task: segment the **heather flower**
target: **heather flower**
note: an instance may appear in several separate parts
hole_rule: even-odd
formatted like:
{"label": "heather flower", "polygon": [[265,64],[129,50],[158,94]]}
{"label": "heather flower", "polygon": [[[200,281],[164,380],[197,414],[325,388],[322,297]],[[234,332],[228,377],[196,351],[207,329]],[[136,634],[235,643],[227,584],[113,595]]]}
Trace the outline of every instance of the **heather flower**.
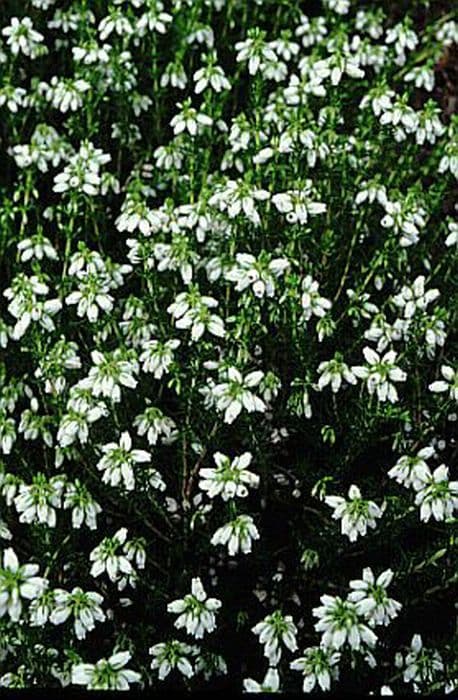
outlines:
{"label": "heather flower", "polygon": [[381,357],[376,351],[369,347],[365,347],[362,352],[368,365],[352,367],[352,373],[359,378],[364,380],[369,394],[376,393],[379,401],[383,402],[388,401],[391,403],[398,401],[398,394],[394,382],[405,382],[408,375],[395,364],[397,355],[395,351],[390,350]]}
{"label": "heather flower", "polygon": [[362,646],[372,647],[376,645],[377,637],[371,629],[363,621],[356,604],[349,600],[343,600],[338,596],[323,595],[320,599],[322,605],[313,609],[313,615],[319,619],[314,628],[322,634],[321,646],[330,650],[342,648],[347,642],[351,649],[360,650]]}
{"label": "heather flower", "polygon": [[447,365],[441,365],[441,371],[442,379],[436,380],[429,385],[429,391],[436,393],[443,393],[448,392],[451,400],[458,401],[458,372],[454,371],[453,368]]}
{"label": "heather flower", "polygon": [[22,612],[22,599],[33,600],[39,596],[48,585],[47,579],[35,575],[39,572],[39,564],[30,564],[20,565],[16,554],[13,548],[9,547],[3,551],[2,564],[0,567],[0,617],[8,614],[12,622],[19,622]]}
{"label": "heather flower", "polygon": [[394,575],[392,570],[388,569],[381,573],[376,579],[370,567],[366,567],[363,571],[363,575],[361,580],[354,580],[350,581],[349,585],[352,590],[347,597],[349,601],[356,603],[357,612],[365,616],[371,626],[380,625],[388,625],[398,614],[402,607],[399,602],[389,597],[386,591],[392,580]]}
{"label": "heather flower", "polygon": [[260,683],[250,678],[244,679],[243,683],[245,692],[254,693],[270,693],[279,692],[280,682],[279,674],[277,669],[270,667],[267,672],[262,682]]}
{"label": "heather flower", "polygon": [[201,582],[200,578],[193,578],[191,585],[191,594],[187,594],[183,599],[178,599],[168,604],[167,611],[179,615],[174,624],[175,627],[179,629],[185,626],[187,634],[191,635],[198,639],[202,638],[205,633],[210,633],[216,629],[216,618],[215,614],[221,606],[221,601],[214,598],[208,598]]}
{"label": "heather flower", "polygon": [[131,658],[131,654],[127,651],[113,653],[108,659],[100,659],[96,664],[84,663],[76,664],[72,669],[71,679],[73,684],[82,685],[91,690],[128,690],[130,684],[139,682],[141,677],[139,673],[125,667],[128,662]]}
{"label": "heather flower", "polygon": [[252,550],[252,541],[259,539],[259,532],[251,516],[245,515],[240,515],[216,530],[211,539],[211,544],[215,546],[220,545],[227,546],[229,556],[234,556],[240,552],[244,554],[249,554]]}
{"label": "heather flower", "polygon": [[164,680],[175,667],[184,677],[189,678],[193,676],[195,672],[192,663],[188,657],[195,656],[198,651],[197,647],[175,640],[156,644],[150,648],[149,652],[153,657],[151,664],[151,668],[158,671],[159,680]]}
{"label": "heather flower", "polygon": [[218,468],[202,468],[199,473],[201,480],[198,485],[202,490],[207,492],[211,499],[220,494],[224,502],[235,497],[246,497],[248,494],[248,487],[255,488],[259,485],[259,477],[247,469],[251,462],[253,456],[248,452],[244,453],[231,461],[229,457],[219,452],[212,455]]}
{"label": "heather flower", "polygon": [[331,681],[337,679],[339,675],[339,669],[340,653],[338,652],[319,647],[311,647],[304,650],[304,656],[296,659],[289,664],[292,670],[300,671],[303,675],[303,692],[306,693],[313,691],[317,685],[324,691],[329,691],[331,688]]}
{"label": "heather flower", "polygon": [[415,504],[420,507],[420,520],[427,522],[433,516],[436,521],[442,521],[453,517],[455,509],[458,509],[458,481],[449,481],[449,469],[445,464],[441,464],[431,474],[429,467],[425,475],[424,480],[415,482],[413,486],[416,491]]}
{"label": "heather flower", "polygon": [[141,463],[146,463],[150,461],[152,455],[144,450],[132,449],[132,440],[128,431],[124,431],[120,437],[119,444],[115,442],[108,443],[100,448],[104,455],[97,464],[97,469],[103,472],[102,481],[108,483],[112,486],[117,486],[122,482],[126,490],[133,490],[135,486],[134,465]]}
{"label": "heather flower", "polygon": [[289,650],[293,652],[297,650],[297,644],[296,639],[297,629],[290,614],[285,616],[278,610],[267,616],[252,628],[252,632],[259,637],[259,643],[264,645],[264,654],[269,660],[270,665],[275,666],[279,663],[282,655],[282,645],[286,646]]}
{"label": "heather flower", "polygon": [[348,496],[348,500],[339,496],[325,496],[325,503],[334,509],[333,519],[341,519],[341,532],[347,536],[352,543],[360,536],[367,535],[367,527],[376,528],[377,524],[377,519],[381,518],[384,510],[371,501],[362,498],[360,490],[355,484],[349,487]]}
{"label": "heather flower", "polygon": [[74,617],[74,629],[77,639],[81,640],[86,638],[87,632],[92,631],[95,627],[95,621],[102,622],[107,618],[101,607],[104,597],[94,591],[84,592],[80,587],[76,587],[70,592],[60,589],[54,589],[54,602],[55,606],[49,617],[50,621],[56,625],[64,623],[72,614]]}

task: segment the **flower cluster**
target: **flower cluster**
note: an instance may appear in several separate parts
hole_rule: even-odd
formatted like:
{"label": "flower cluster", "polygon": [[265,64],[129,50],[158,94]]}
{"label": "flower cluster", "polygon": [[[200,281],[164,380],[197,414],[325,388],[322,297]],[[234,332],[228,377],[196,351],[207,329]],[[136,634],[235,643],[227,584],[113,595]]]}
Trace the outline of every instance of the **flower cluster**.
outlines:
{"label": "flower cluster", "polygon": [[[453,633],[458,491],[456,430],[458,391],[456,312],[458,121],[455,83],[458,24],[447,1],[301,0],[71,0],[2,0],[0,15],[0,474],[0,688],[78,686],[94,690],[161,689],[257,692],[355,690],[378,694],[412,689],[425,694],[453,689],[458,674]],[[410,648],[404,630],[417,620]]]}

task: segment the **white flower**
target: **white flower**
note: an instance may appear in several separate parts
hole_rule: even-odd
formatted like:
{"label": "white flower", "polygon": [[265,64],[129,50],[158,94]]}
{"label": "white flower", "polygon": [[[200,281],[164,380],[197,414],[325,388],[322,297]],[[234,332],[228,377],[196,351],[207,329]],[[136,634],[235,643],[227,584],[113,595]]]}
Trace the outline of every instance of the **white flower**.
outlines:
{"label": "white flower", "polygon": [[142,346],[142,352],[140,355],[139,360],[142,365],[143,372],[152,373],[155,379],[161,379],[163,375],[168,373],[174,360],[174,352],[179,346],[181,341],[177,339],[171,339],[164,342],[157,340],[152,340],[145,342]]}
{"label": "white flower", "polygon": [[447,225],[449,232],[445,241],[445,246],[449,247],[458,245],[458,223],[453,221],[449,221]]}
{"label": "white flower", "polygon": [[211,544],[215,546],[220,544],[224,546],[227,545],[229,556],[234,556],[240,552],[246,554],[252,552],[252,540],[259,540],[259,533],[255,525],[251,516],[245,515],[240,515],[216,530],[211,539]]}
{"label": "white flower", "polygon": [[132,449],[132,440],[127,430],[121,434],[119,444],[114,442],[105,444],[101,449],[104,455],[97,464],[97,469],[104,472],[102,479],[103,483],[108,483],[112,486],[118,486],[122,481],[126,490],[132,490],[135,488],[134,465],[140,463],[146,463],[151,461],[151,454],[143,450],[136,449]]}
{"label": "white flower", "polygon": [[77,315],[80,317],[86,316],[91,323],[95,323],[98,319],[100,310],[108,313],[113,309],[114,300],[112,296],[109,292],[110,288],[108,281],[104,278],[94,275],[87,275],[85,273],[79,276],[79,289],[69,294],[65,299],[66,305],[77,305]]}
{"label": "white flower", "polygon": [[172,304],[168,306],[167,311],[175,320],[175,326],[180,329],[191,329],[191,339],[193,342],[198,341],[206,330],[216,337],[225,337],[224,321],[209,310],[218,306],[217,300],[210,296],[200,295],[197,289],[191,288],[189,292],[180,293]]}
{"label": "white flower", "polygon": [[386,44],[393,44],[396,54],[395,63],[402,66],[406,61],[405,50],[413,51],[418,43],[418,38],[415,32],[411,28],[411,21],[409,17],[407,20],[399,23],[388,29],[385,40]]}
{"label": "white flower", "polygon": [[388,625],[398,614],[402,606],[399,602],[389,597],[386,591],[392,580],[393,576],[393,572],[390,568],[383,572],[375,579],[374,575],[370,567],[366,567],[363,571],[362,580],[354,580],[350,581],[349,585],[352,590],[347,597],[349,601],[356,603],[356,607],[359,614],[363,615],[371,626],[380,625]]}
{"label": "white flower", "polygon": [[172,22],[173,18],[170,14],[162,11],[163,7],[162,2],[158,2],[146,10],[141,16],[137,23],[137,30],[142,37],[147,31],[152,32],[156,32],[160,34],[165,34],[167,31],[167,25]]}
{"label": "white flower", "polygon": [[239,370],[234,367],[229,367],[223,376],[227,380],[212,387],[210,391],[209,399],[216,404],[216,407],[219,412],[224,412],[224,422],[230,424],[238,417],[243,408],[249,413],[256,412],[263,412],[267,409],[264,401],[253,393],[251,389],[259,385],[264,375],[263,371],[257,370],[249,373],[243,377]]}
{"label": "white flower", "polygon": [[55,597],[54,590],[49,588],[44,588],[42,592],[35,598],[31,602],[29,609],[29,624],[34,627],[42,627],[47,623],[52,612],[55,606]]}
{"label": "white flower", "polygon": [[435,32],[435,36],[437,40],[443,42],[444,46],[449,46],[454,43],[458,43],[458,23],[453,20],[449,20],[443,23],[437,28]]}
{"label": "white flower", "polygon": [[130,684],[139,682],[141,678],[140,673],[124,668],[131,658],[130,652],[126,651],[112,654],[108,659],[100,659],[96,664],[82,663],[73,666],[71,678],[73,684],[82,685],[91,690],[128,690]]}
{"label": "white flower", "polygon": [[27,16],[20,19],[16,17],[12,17],[10,25],[3,28],[2,31],[3,36],[7,37],[7,45],[11,48],[11,52],[16,55],[20,52],[29,57],[34,58],[44,49],[40,45],[44,39],[43,35],[33,28],[33,21]]}
{"label": "white flower", "polygon": [[269,297],[273,296],[275,292],[275,279],[280,277],[289,269],[290,265],[289,261],[285,258],[277,258],[269,260],[261,254],[257,260],[253,255],[245,253],[236,253],[236,264],[225,273],[225,279],[236,283],[235,289],[238,293],[251,286],[255,296],[261,298],[265,295]]}
{"label": "white flower", "polygon": [[421,449],[415,456],[404,455],[398,459],[395,465],[388,471],[388,476],[395,479],[398,483],[403,485],[408,488],[411,486],[418,486],[421,488],[427,480],[430,474],[429,468],[426,460],[433,456],[435,452],[433,447],[429,446]]}
{"label": "white flower", "polygon": [[242,214],[252,223],[256,226],[260,225],[261,219],[258,211],[256,207],[256,202],[261,201],[265,201],[270,198],[270,194],[267,190],[254,187],[243,180],[228,180],[224,185],[216,186],[214,194],[210,197],[208,202],[210,206],[215,206],[221,211],[227,211],[227,215],[232,219]]}
{"label": "white flower", "polygon": [[89,433],[89,425],[97,421],[102,417],[108,415],[108,410],[103,402],[94,400],[90,392],[80,387],[77,386],[72,388],[67,406],[67,413],[63,415],[57,435],[57,440],[61,447],[65,448],[72,444],[77,438],[83,445],[88,441]]}
{"label": "white flower", "polygon": [[120,216],[116,220],[115,224],[118,231],[122,232],[126,231],[130,233],[137,229],[147,238],[153,230],[155,231],[162,217],[150,210],[144,201],[131,197],[128,194],[122,205]]}
{"label": "white flower", "polygon": [[104,64],[109,63],[110,58],[110,54],[112,47],[108,44],[99,45],[96,40],[95,42],[90,40],[79,46],[72,46],[72,52],[74,61],[78,63],[82,63],[85,65],[91,65],[97,63]]}
{"label": "white flower", "polygon": [[133,424],[137,429],[138,436],[142,436],[146,435],[147,440],[150,445],[156,445],[160,439],[165,444],[171,444],[176,438],[177,431],[175,422],[169,417],[164,415],[162,411],[158,408],[153,406],[147,406],[144,412],[136,417]]}
{"label": "white flower", "polygon": [[266,616],[262,621],[258,623],[252,628],[252,632],[259,637],[259,643],[264,645],[264,654],[269,660],[270,665],[275,666],[279,663],[282,655],[282,645],[285,645],[292,653],[298,649],[296,640],[297,628],[293,621],[292,616],[288,615],[284,616],[278,609],[271,614]]}
{"label": "white flower", "polygon": [[295,32],[295,35],[301,38],[303,46],[307,48],[321,42],[324,37],[328,34],[325,18],[321,16],[309,18],[307,15],[301,14],[300,19],[300,23]]}
{"label": "white flower", "polygon": [[14,419],[7,416],[6,411],[0,409],[0,448],[3,454],[9,455],[16,439],[16,425]]}
{"label": "white flower", "polygon": [[417,310],[424,310],[429,304],[441,295],[438,289],[429,290],[425,292],[424,286],[426,278],[422,275],[417,277],[411,286],[404,286],[399,294],[395,295],[393,299],[394,304],[403,311],[404,318],[411,319]]}
{"label": "white flower", "polygon": [[455,139],[446,143],[444,149],[444,153],[439,164],[438,172],[443,173],[447,171],[451,172],[458,181],[458,140],[456,137]]}
{"label": "white flower", "polygon": [[126,359],[126,355],[119,348],[112,353],[108,353],[104,354],[96,349],[91,352],[91,356],[94,366],[90,369],[88,377],[84,382],[84,387],[90,388],[94,397],[102,396],[109,398],[115,403],[119,403],[121,399],[121,386],[127,387],[134,390],[137,385],[137,379],[133,376],[137,374],[139,369],[137,361],[133,359]]}
{"label": "white flower", "polygon": [[0,519],[0,538],[3,539],[8,540],[12,540],[13,536],[10,530],[6,524],[3,520],[4,519]]}
{"label": "white flower", "polygon": [[276,154],[280,155],[281,154],[292,153],[293,149],[293,139],[286,132],[278,136],[273,135],[269,145],[262,148],[253,158],[253,163],[261,165],[271,160]]}
{"label": "white flower", "polygon": [[77,639],[81,640],[86,638],[87,632],[94,630],[96,621],[103,622],[105,619],[105,614],[100,606],[103,601],[103,596],[95,592],[85,592],[79,587],[75,587],[70,593],[61,589],[54,590],[55,603],[55,607],[50,616],[50,621],[56,625],[64,623],[72,614],[74,617],[74,629]]}
{"label": "white flower", "polygon": [[304,650],[304,656],[294,660],[290,664],[290,669],[302,672],[303,676],[303,692],[308,693],[315,689],[317,683],[323,692],[331,690],[331,680],[336,680],[339,675],[339,669],[338,664],[340,660],[340,653],[335,651],[319,647],[311,647]]}
{"label": "white flower", "polygon": [[196,71],[193,76],[195,83],[194,93],[198,94],[202,93],[205,89],[209,87],[218,93],[224,90],[230,90],[231,84],[225,75],[223,70],[220,66],[216,65],[216,55],[214,53],[202,57],[206,64],[206,65]]}
{"label": "white flower", "polygon": [[427,64],[419,66],[414,66],[411,70],[407,72],[403,79],[407,82],[413,82],[416,88],[423,88],[429,92],[433,91],[435,83],[435,72]]}
{"label": "white flower", "polygon": [[332,305],[330,301],[319,294],[319,285],[317,281],[314,281],[311,275],[307,275],[302,282],[302,289],[301,304],[304,310],[303,317],[307,321],[314,315],[320,318],[324,317],[331,307]]}
{"label": "white flower", "polygon": [[188,80],[184,69],[178,60],[174,62],[170,62],[165,68],[160,80],[160,86],[163,88],[169,85],[169,84],[176,89],[185,90]]}
{"label": "white flower", "polygon": [[415,132],[415,137],[416,143],[422,145],[426,142],[433,144],[443,135],[446,129],[440,118],[441,112],[433,100],[429,100],[418,114],[418,125]]}
{"label": "white flower", "polygon": [[185,628],[187,633],[198,639],[202,638],[204,634],[213,632],[216,628],[216,618],[215,613],[221,606],[221,601],[214,598],[208,598],[201,581],[198,577],[192,579],[191,588],[191,594],[187,594],[183,599],[178,599],[168,604],[167,611],[179,615],[174,624],[177,629]]}
{"label": "white flower", "polygon": [[344,379],[351,384],[356,384],[357,380],[353,373],[346,363],[341,360],[341,356],[337,354],[332,360],[321,362],[318,367],[318,372],[320,375],[318,382],[318,388],[321,392],[326,386],[330,385],[333,393],[337,393],[342,385],[342,379]]}
{"label": "white flower", "polygon": [[53,191],[57,193],[64,193],[70,190],[76,190],[92,197],[102,192],[102,177],[100,171],[100,166],[110,161],[111,157],[109,154],[103,153],[101,149],[96,148],[91,142],[83,142],[80,146],[79,151],[72,156],[62,172],[55,176],[54,181]]}
{"label": "white flower", "polygon": [[100,40],[103,41],[109,37],[114,32],[120,36],[127,36],[133,33],[134,30],[130,22],[119,9],[113,9],[110,13],[101,20],[98,26]]}
{"label": "white flower", "polygon": [[62,495],[65,481],[62,476],[56,476],[49,479],[42,473],[40,472],[33,476],[31,485],[21,483],[19,487],[19,494],[15,497],[14,502],[17,510],[20,515],[19,522],[31,523],[36,522],[45,523],[52,528],[56,526],[56,513],[55,508],[60,508]]}
{"label": "white flower", "polygon": [[259,477],[247,469],[251,462],[252,458],[251,453],[246,452],[232,460],[227,456],[217,451],[213,456],[217,468],[203,468],[198,472],[201,479],[198,487],[207,492],[210,498],[220,495],[224,501],[228,500],[235,497],[246,497],[248,494],[248,487],[255,488],[259,485]]}
{"label": "white flower", "polygon": [[442,521],[449,518],[453,518],[454,510],[458,509],[458,481],[449,481],[449,469],[445,464],[441,464],[431,473],[428,468],[424,481],[414,482],[413,487],[417,492],[415,500],[415,504],[420,506],[420,517],[424,522],[428,522],[432,515],[436,521]]}
{"label": "white flower", "polygon": [[395,351],[391,350],[381,357],[372,348],[366,347],[362,351],[368,365],[364,366],[355,366],[351,368],[355,375],[365,381],[368,390],[371,395],[376,391],[379,401],[383,402],[387,401],[394,403],[398,400],[398,396],[396,388],[392,382],[404,382],[407,378],[407,374],[395,365],[397,355]]}
{"label": "white flower", "polygon": [[145,540],[142,538],[137,538],[126,543],[124,548],[127,557],[130,562],[134,561],[136,566],[140,569],[144,569],[146,561]]}
{"label": "white flower", "polygon": [[3,551],[2,565],[0,567],[0,618],[7,614],[14,623],[20,621],[22,610],[22,603],[21,598],[32,600],[38,597],[48,585],[48,581],[44,578],[37,576],[39,568],[38,564],[30,564],[20,565],[17,557],[11,546]]}
{"label": "white flower", "polygon": [[338,496],[325,496],[325,503],[334,509],[333,518],[342,520],[341,525],[341,532],[349,537],[349,541],[354,542],[360,535],[364,537],[367,533],[367,527],[374,528],[377,526],[376,520],[382,517],[383,509],[376,505],[375,502],[363,499],[359,488],[355,485],[351,485],[348,492],[348,502],[345,498]]}
{"label": "white flower", "polygon": [[[386,212],[385,216],[381,220],[381,226],[385,228],[393,228],[395,232],[401,234],[400,241],[401,247],[407,247],[418,242],[420,230],[426,225],[426,211],[421,207],[414,203],[408,203],[407,199],[404,201],[386,201],[383,205]],[[413,123],[412,130],[416,130],[416,121],[410,116],[408,123]],[[383,116],[387,115],[386,111]]]}
{"label": "white flower", "polygon": [[370,327],[364,333],[364,338],[370,341],[377,343],[376,352],[381,353],[389,346],[394,343],[407,338],[410,324],[409,320],[398,318],[391,325],[383,314],[377,314],[372,320]]}
{"label": "white flower", "polygon": [[204,128],[212,126],[213,120],[210,116],[191,107],[190,100],[187,100],[183,103],[178,102],[176,105],[180,111],[172,119],[170,123],[173,129],[175,136],[185,131],[186,131],[193,137],[202,132]]}
{"label": "white flower", "polygon": [[193,265],[198,262],[199,256],[190,248],[187,237],[181,233],[177,234],[173,234],[171,244],[162,243],[162,242],[154,244],[153,252],[158,262],[157,267],[158,271],[173,270],[179,270],[184,284],[189,286],[193,277]]}
{"label": "white flower", "polygon": [[319,619],[315,626],[316,631],[322,632],[321,646],[330,649],[340,649],[347,642],[351,649],[360,650],[362,646],[374,647],[378,638],[373,631],[362,621],[356,604],[348,600],[343,600],[338,596],[323,595],[320,599],[322,605],[317,607],[312,610],[313,615]]}
{"label": "white flower", "polygon": [[90,556],[91,565],[90,575],[96,578],[106,571],[111,581],[115,582],[124,574],[129,575],[133,573],[133,568],[125,553],[120,551],[122,546],[126,542],[127,532],[127,528],[122,528],[117,531],[113,537],[105,537],[100,544],[91,551]]}
{"label": "white flower", "polygon": [[72,341],[68,342],[62,336],[51,349],[49,349],[46,355],[41,361],[35,371],[34,376],[44,381],[44,388],[46,393],[57,395],[62,394],[67,384],[65,373],[66,369],[81,369],[81,360],[78,354],[78,345]]}
{"label": "white flower", "polygon": [[248,30],[248,37],[245,41],[240,41],[235,44],[235,50],[238,52],[236,58],[236,62],[243,62],[248,61],[248,69],[250,75],[255,75],[260,69],[263,62],[270,61],[275,62],[277,58],[275,53],[269,45],[264,41],[265,33],[256,28]]}
{"label": "white flower", "polygon": [[350,0],[323,0],[326,7],[340,15],[344,15],[348,13],[350,9]]}
{"label": "white flower", "polygon": [[58,298],[44,301],[37,297],[49,293],[49,287],[36,275],[28,277],[20,272],[13,280],[11,286],[2,293],[9,301],[8,310],[17,320],[11,335],[12,339],[19,340],[25,334],[32,321],[37,322],[48,332],[55,330],[55,325],[51,317],[62,309],[62,304]]}
{"label": "white flower", "polygon": [[[28,168],[31,164],[35,164],[40,172],[46,173],[52,167],[57,167],[63,159],[70,155],[70,149],[68,145],[59,135],[57,131],[53,127],[46,124],[38,124],[32,134],[29,144],[18,144],[12,148],[11,153],[15,160],[18,167],[23,168]],[[0,91],[0,105],[7,98],[16,100],[16,104],[25,106],[27,99],[25,95],[17,94],[18,89],[15,89],[11,96],[6,95],[4,87],[3,95]],[[41,232],[30,238],[39,239],[43,238]],[[13,105],[7,103],[8,109],[12,109]]]}
{"label": "white flower", "polygon": [[170,640],[170,641],[156,644],[149,649],[149,653],[154,657],[151,663],[151,667],[153,670],[157,669],[159,680],[164,680],[169,674],[172,669],[176,668],[181,674],[187,678],[191,678],[194,674],[194,668],[188,658],[190,656],[195,656],[199,651],[198,647],[181,642],[177,640]]}
{"label": "white flower", "polygon": [[377,40],[384,34],[383,19],[383,15],[379,12],[373,12],[369,10],[362,9],[357,11],[356,16],[356,21],[355,26],[357,30],[368,34],[372,39]]}
{"label": "white flower", "polygon": [[404,660],[400,654],[399,662],[401,666],[405,665],[403,673],[403,678],[406,683],[412,682],[417,683],[430,683],[434,681],[438,671],[443,671],[444,667],[441,656],[437,650],[424,647],[420,634],[414,634],[411,641],[410,649]]}
{"label": "white flower", "polygon": [[278,670],[275,668],[270,667],[267,672],[262,682],[260,683],[250,678],[244,679],[243,683],[244,691],[251,693],[270,693],[279,692],[280,682]]}
{"label": "white flower", "polygon": [[[4,105],[14,114],[18,113],[19,108],[28,106],[28,97],[26,92],[23,88],[15,87],[7,83],[0,89],[0,107]],[[28,147],[20,149],[18,147],[14,147],[16,156],[21,164],[19,167],[25,167],[30,164],[31,158]]]}
{"label": "white flower", "polygon": [[444,321],[436,315],[434,315],[424,319],[425,335],[424,333],[425,341],[425,351],[428,358],[432,360],[434,357],[438,348],[444,347],[447,335]]}
{"label": "white flower", "polygon": [[315,216],[326,212],[326,204],[322,202],[313,201],[312,181],[307,179],[302,190],[291,190],[273,195],[272,202],[280,213],[285,213],[288,223],[299,223],[301,226],[306,224],[309,216]]}
{"label": "white flower", "polygon": [[38,234],[22,240],[18,243],[17,247],[21,254],[20,258],[23,263],[34,258],[38,260],[43,260],[44,257],[53,260],[58,260],[58,255],[54,247],[48,239],[42,235]]}
{"label": "white flower", "polygon": [[380,689],[380,695],[385,696],[389,695],[387,696],[393,695],[393,691],[392,691],[390,686],[386,685],[382,685]]}
{"label": "white flower", "polygon": [[441,372],[443,379],[435,381],[428,386],[429,390],[435,393],[439,393],[448,392],[451,400],[458,402],[458,371],[455,371],[451,366],[445,365],[441,365]]}
{"label": "white flower", "polygon": [[52,76],[49,86],[47,83],[40,83],[38,90],[44,95],[45,99],[51,103],[53,107],[65,114],[68,110],[75,111],[82,107],[84,103],[84,93],[91,89],[91,85],[86,81],[82,79],[64,79],[60,80],[57,76]]}
{"label": "white flower", "polygon": [[376,201],[384,207],[387,201],[386,187],[377,180],[368,182],[364,180],[361,184],[361,188],[358,192],[355,198],[355,204],[359,206],[361,204],[367,201],[370,203]]}
{"label": "white flower", "polygon": [[72,508],[72,528],[79,529],[84,522],[91,530],[97,530],[97,515],[102,512],[102,508],[93,498],[87,489],[85,485],[81,483],[79,479],[75,479],[73,483],[68,482],[66,486],[65,496],[63,505],[64,509]]}

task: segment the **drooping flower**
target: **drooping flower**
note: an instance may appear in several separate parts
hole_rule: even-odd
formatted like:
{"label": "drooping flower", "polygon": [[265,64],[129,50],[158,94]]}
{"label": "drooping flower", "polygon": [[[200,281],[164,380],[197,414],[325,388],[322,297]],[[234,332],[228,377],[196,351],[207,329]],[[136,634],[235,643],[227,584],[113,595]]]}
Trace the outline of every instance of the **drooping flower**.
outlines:
{"label": "drooping flower", "polygon": [[198,577],[192,579],[191,588],[191,594],[187,594],[184,598],[176,600],[168,604],[167,611],[179,615],[174,624],[177,629],[185,628],[187,633],[198,639],[202,638],[204,634],[213,632],[216,628],[216,618],[215,614],[221,606],[221,601],[215,598],[208,598],[201,581]]}
{"label": "drooping flower", "polygon": [[280,610],[276,610],[271,614],[266,616],[262,621],[258,623],[252,628],[252,632],[258,636],[260,644],[264,645],[264,654],[269,660],[270,665],[275,666],[279,663],[282,655],[282,645],[286,646],[292,653],[298,649],[296,638],[297,632],[297,628],[291,615],[283,615]]}
{"label": "drooping flower", "polygon": [[292,670],[300,671],[303,675],[303,692],[308,693],[314,690],[317,684],[323,692],[331,690],[331,681],[337,679],[339,675],[339,669],[340,653],[332,650],[320,647],[311,647],[304,650],[304,656],[297,658],[289,664]]}
{"label": "drooping flower", "polygon": [[220,545],[227,546],[228,550],[229,556],[234,556],[240,552],[244,554],[249,554],[252,550],[252,541],[259,539],[259,532],[251,516],[247,515],[240,515],[235,518],[216,530],[211,539],[211,544],[215,546]]}
{"label": "drooping flower", "polygon": [[279,692],[280,684],[280,680],[278,671],[276,668],[270,667],[267,672],[262,682],[260,683],[250,678],[244,679],[243,683],[244,691],[251,693],[270,693]]}
{"label": "drooping flower", "polygon": [[76,664],[72,669],[71,679],[73,684],[85,686],[88,690],[128,690],[130,684],[139,682],[141,678],[141,674],[125,667],[131,658],[131,653],[127,651],[121,651],[111,655],[108,659],[101,659],[94,664],[86,663]]}
{"label": "drooping flower", "polygon": [[354,580],[350,581],[349,585],[352,590],[347,597],[349,601],[356,603],[357,611],[367,619],[370,625],[388,625],[392,619],[396,617],[403,606],[397,601],[389,597],[386,591],[392,580],[394,575],[392,570],[388,569],[382,572],[376,579],[370,567],[366,567],[363,571],[363,575],[361,580]]}
{"label": "drooping flower", "polygon": [[220,494],[224,502],[235,497],[246,497],[248,494],[248,487],[256,488],[259,483],[259,477],[247,469],[251,462],[252,458],[251,453],[246,452],[232,460],[224,454],[218,452],[213,455],[217,468],[202,468],[199,473],[201,480],[198,487],[207,492],[211,499]]}
{"label": "drooping flower", "polygon": [[47,579],[37,576],[39,569],[39,564],[28,564],[20,565],[16,554],[13,549],[10,547],[3,551],[2,564],[0,568],[0,618],[7,614],[14,623],[20,621],[22,610],[22,599],[33,600],[39,596],[46,588],[48,584]]}
{"label": "drooping flower", "polygon": [[333,519],[341,519],[341,533],[347,535],[350,541],[353,542],[360,536],[366,535],[368,527],[375,528],[377,524],[377,519],[381,518],[384,510],[374,502],[362,498],[360,490],[356,485],[351,485],[348,492],[348,500],[339,496],[325,496],[325,503],[334,509]]}

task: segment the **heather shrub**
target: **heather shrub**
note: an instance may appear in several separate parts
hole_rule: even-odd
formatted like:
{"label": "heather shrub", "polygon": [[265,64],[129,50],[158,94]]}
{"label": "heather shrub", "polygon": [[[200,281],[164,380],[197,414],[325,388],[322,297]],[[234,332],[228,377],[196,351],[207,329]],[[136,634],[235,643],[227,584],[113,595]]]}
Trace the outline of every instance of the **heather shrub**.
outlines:
{"label": "heather shrub", "polygon": [[458,387],[456,356],[457,258],[456,182],[458,177],[457,59],[458,23],[448,2],[335,0],[305,3],[294,0],[28,0],[20,4],[5,0],[0,7],[0,300],[0,685],[10,687],[60,687],[270,691],[451,692],[458,686],[456,589],[458,484],[456,432]]}

